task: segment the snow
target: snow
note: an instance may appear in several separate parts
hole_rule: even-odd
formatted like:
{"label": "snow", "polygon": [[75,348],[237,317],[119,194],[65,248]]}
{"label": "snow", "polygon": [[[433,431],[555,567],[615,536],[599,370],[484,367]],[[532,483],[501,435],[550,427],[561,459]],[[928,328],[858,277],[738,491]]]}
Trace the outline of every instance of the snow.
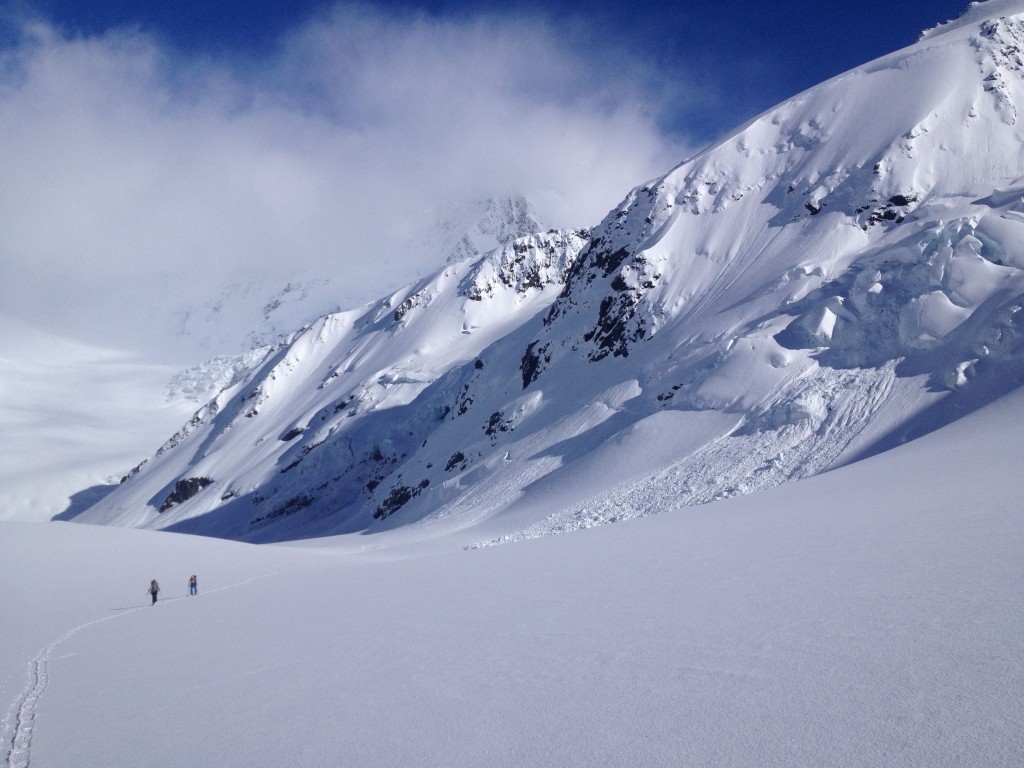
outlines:
{"label": "snow", "polygon": [[[2,752],[11,766],[270,766],[673,765],[1016,766],[1024,759],[1024,711],[1019,706],[1024,648],[1018,619],[1024,609],[1024,529],[1016,471],[1024,437],[1014,426],[1024,402],[1020,391],[903,447],[832,472],[753,495],[569,535],[467,551],[445,538],[410,545],[396,532],[327,539],[300,547],[262,547],[164,533],[62,524],[0,523],[0,596],[9,616],[0,643],[0,700],[7,706]],[[155,576],[165,592],[153,608],[144,590]],[[186,597],[187,578],[199,576],[199,597]]]}
{"label": "snow", "polygon": [[[593,231],[520,232],[534,217],[522,201],[478,206],[474,228],[455,227],[465,212],[439,208],[440,270],[368,305],[284,328],[326,284],[289,283],[268,302],[261,282],[244,282],[179,321],[206,343],[245,331],[254,348],[220,353],[185,370],[3,322],[0,515],[0,762],[11,768],[58,766],[669,765],[1017,766],[1023,763],[1024,529],[1018,471],[1024,436],[1016,426],[1024,401],[1024,131],[1016,107],[1024,101],[1024,0],[990,0],[899,51],[795,96],[654,181],[638,187]],[[153,577],[164,589],[155,607],[144,592]],[[199,575],[199,596],[185,595],[189,574]],[[35,522],[53,516],[97,525]]]}
{"label": "snow", "polygon": [[[285,268],[294,270],[288,277],[257,268],[222,282],[203,280],[185,285],[163,284],[150,309],[152,317],[126,316],[124,306],[104,310],[100,335],[108,344],[83,341],[82,319],[58,300],[50,309],[51,332],[32,327],[0,310],[0,424],[4,437],[0,450],[0,520],[42,521],[59,515],[74,516],[111,491],[123,476],[154,452],[205,403],[245,378],[274,350],[327,311],[337,309],[338,277],[295,275],[296,262],[291,258]],[[521,197],[446,207],[444,220],[421,226],[409,248],[418,253],[428,248],[442,262],[446,254],[454,259],[535,231],[541,227],[529,202]],[[136,333],[145,339],[144,353],[123,341]],[[139,286],[139,292],[151,292],[150,285]]]}
{"label": "snow", "polygon": [[[1013,116],[1024,101],[1024,2],[985,3],[906,48],[848,72],[779,104],[660,177],[637,187],[595,229],[527,234],[487,252],[505,223],[537,221],[520,205],[490,206],[461,241],[440,230],[445,264],[436,273],[362,308],[323,316],[279,344],[260,365],[228,369],[232,385],[204,407],[127,481],[74,519],[81,522],[141,526],[265,543],[410,526],[422,537],[457,535],[465,545],[534,537],[664,510],[651,485],[672,487],[677,508],[760,491],[841,466],[935,429],[1024,384],[1023,125]],[[638,444],[658,425],[686,434],[685,439]]]}
{"label": "snow", "polygon": [[166,365],[143,360],[123,352],[86,345],[67,338],[59,338],[12,321],[0,320],[0,432],[0,520],[46,520],[66,512],[80,512],[108,491],[145,453],[155,450],[196,407],[178,397],[165,398],[164,387],[176,369]]}

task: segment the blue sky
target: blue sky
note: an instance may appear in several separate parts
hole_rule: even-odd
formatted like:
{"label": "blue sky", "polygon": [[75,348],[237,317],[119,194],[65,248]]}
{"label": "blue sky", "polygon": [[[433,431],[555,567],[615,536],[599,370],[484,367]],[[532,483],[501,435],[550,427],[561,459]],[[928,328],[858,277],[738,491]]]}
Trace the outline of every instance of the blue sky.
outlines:
{"label": "blue sky", "polygon": [[436,269],[445,258],[434,235],[489,197],[523,193],[549,227],[592,227],[635,186],[663,174],[716,137],[804,88],[914,41],[920,31],[959,14],[962,1],[757,4],[727,0],[711,3],[602,2],[589,4],[411,2],[353,3],[192,0],[0,0],[0,313],[97,342],[153,347],[146,322],[120,323],[123,315],[159,322],[215,303],[227,284],[260,279],[266,285],[329,278],[340,307],[357,307]]}
{"label": "blue sky", "polygon": [[[702,142],[799,91],[850,68],[913,42],[920,31],[955,16],[967,6],[967,0],[860,0],[856,3],[754,2],[747,0],[718,0],[714,2],[666,2],[606,0],[586,3],[506,2],[483,0],[472,2],[390,0],[365,4],[397,17],[413,14],[464,20],[485,15],[541,19],[574,38],[572,44],[591,49],[597,57],[602,48],[627,48],[658,73],[648,87],[665,87],[676,76],[699,80],[705,89],[693,104],[683,100],[666,108],[662,123],[667,130],[682,132],[690,140]],[[257,59],[273,55],[284,34],[334,5],[324,0],[257,1],[242,3],[226,0],[86,0],[40,0],[25,5],[69,32],[94,35],[120,26],[137,26],[186,54]]]}

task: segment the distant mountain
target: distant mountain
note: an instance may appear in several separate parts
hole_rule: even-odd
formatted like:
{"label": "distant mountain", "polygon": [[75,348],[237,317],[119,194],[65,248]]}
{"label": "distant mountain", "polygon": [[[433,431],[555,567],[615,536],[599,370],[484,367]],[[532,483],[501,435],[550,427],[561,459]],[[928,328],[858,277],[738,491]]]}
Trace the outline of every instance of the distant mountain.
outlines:
{"label": "distant mountain", "polygon": [[208,403],[160,452],[78,520],[188,531],[260,542],[431,522],[482,542],[509,540],[663,511],[666,496],[685,506],[766,488],[872,455],[948,423],[1024,382],[1024,129],[1024,0],[992,0],[925,34],[916,44],[830,80],[768,111],[665,175],[637,188],[591,232],[534,233],[479,256],[474,238],[437,274],[364,309],[325,316],[282,344],[260,365]]}
{"label": "distant mountain", "polygon": [[[170,334],[189,340],[197,353],[209,353],[215,355],[181,373],[168,387],[169,394],[204,401],[213,396],[271,348],[291,336],[295,330],[328,312],[340,311],[337,301],[338,278],[326,276],[305,277],[282,280],[268,274],[252,273],[241,278],[224,283],[216,289],[214,298],[182,301],[173,316]],[[522,195],[457,203],[449,201],[427,218],[408,247],[420,252],[439,254],[442,261],[454,262],[481,255],[519,237],[543,230],[539,215]]]}
{"label": "distant mountain", "polygon": [[434,252],[442,255],[447,263],[454,263],[479,256],[506,244],[519,237],[543,231],[547,228],[529,201],[521,195],[496,199],[492,198],[461,204],[450,203],[439,208],[434,214],[435,221],[421,236],[424,244]]}

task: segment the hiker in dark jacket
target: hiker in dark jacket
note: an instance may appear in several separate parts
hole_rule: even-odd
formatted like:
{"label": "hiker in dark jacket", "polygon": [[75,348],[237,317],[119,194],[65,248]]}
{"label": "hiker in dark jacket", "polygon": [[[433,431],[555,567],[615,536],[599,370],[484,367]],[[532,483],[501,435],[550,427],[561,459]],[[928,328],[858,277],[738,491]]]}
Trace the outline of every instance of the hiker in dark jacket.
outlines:
{"label": "hiker in dark jacket", "polygon": [[188,588],[189,586],[188,592],[189,596],[196,595],[197,593],[197,576],[193,574],[190,578]]}
{"label": "hiker in dark jacket", "polygon": [[157,596],[160,590],[157,582],[154,578],[151,583],[148,591],[152,598],[152,602],[151,605],[155,605],[157,601]]}

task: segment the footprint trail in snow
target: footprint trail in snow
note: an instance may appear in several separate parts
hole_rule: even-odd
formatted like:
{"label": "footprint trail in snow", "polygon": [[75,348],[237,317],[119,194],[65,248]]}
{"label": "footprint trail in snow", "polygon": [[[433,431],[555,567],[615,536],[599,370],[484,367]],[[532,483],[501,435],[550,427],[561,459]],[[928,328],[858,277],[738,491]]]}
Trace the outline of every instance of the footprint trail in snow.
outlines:
{"label": "footprint trail in snow", "polygon": [[[17,698],[0,724],[0,750],[0,768],[29,768],[36,709],[49,681],[49,663],[55,651],[59,646],[82,630],[107,621],[120,618],[152,606],[144,605],[113,615],[89,621],[71,629],[43,648],[37,656],[29,662],[29,677],[27,686]],[[276,575],[272,573],[251,577],[238,583],[207,590],[206,594],[213,593],[245,585],[261,578]],[[183,598],[169,598],[174,600]]]}
{"label": "footprint trail in snow", "polygon": [[[2,765],[6,768],[27,768],[30,763],[30,750],[34,728],[35,710],[48,682],[49,676],[49,662],[57,647],[83,629],[125,615],[125,614],[104,617],[78,626],[70,630],[48,645],[29,663],[29,684],[13,704],[2,724],[4,757]],[[140,610],[144,605],[126,612],[128,613]]]}

